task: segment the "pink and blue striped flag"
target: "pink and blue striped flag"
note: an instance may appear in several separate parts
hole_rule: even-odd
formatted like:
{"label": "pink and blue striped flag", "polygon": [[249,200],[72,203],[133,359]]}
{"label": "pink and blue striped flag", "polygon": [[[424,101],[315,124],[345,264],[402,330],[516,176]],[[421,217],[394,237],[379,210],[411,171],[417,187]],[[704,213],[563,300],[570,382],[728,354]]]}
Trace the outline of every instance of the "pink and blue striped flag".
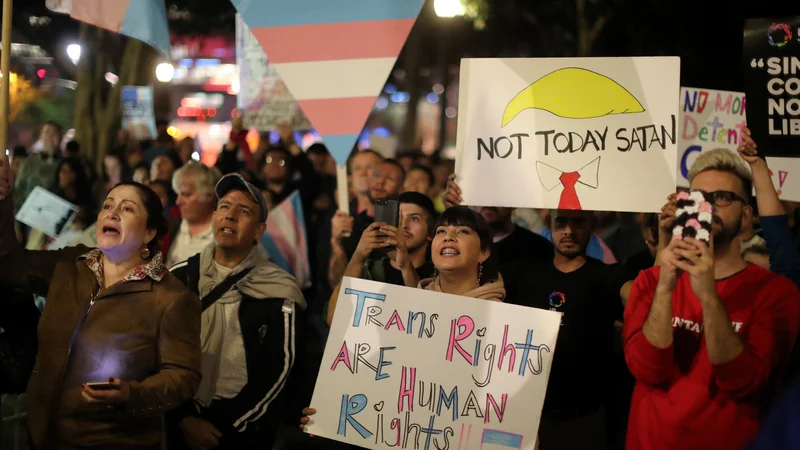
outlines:
{"label": "pink and blue striped flag", "polygon": [[354,146],[423,5],[423,0],[233,0],[233,4],[263,48],[269,60],[285,83],[339,165],[343,165]]}
{"label": "pink and blue striped flag", "polygon": [[269,213],[267,221],[267,230],[262,237],[261,243],[265,248],[274,263],[294,276],[297,280],[300,287],[304,289],[311,286],[311,278],[304,215],[299,191],[295,191]]}
{"label": "pink and blue striped flag", "polygon": [[46,0],[46,6],[52,11],[69,15],[75,19],[105,29],[137,39],[151,46],[169,58],[170,54],[170,43],[167,18],[164,0]]}

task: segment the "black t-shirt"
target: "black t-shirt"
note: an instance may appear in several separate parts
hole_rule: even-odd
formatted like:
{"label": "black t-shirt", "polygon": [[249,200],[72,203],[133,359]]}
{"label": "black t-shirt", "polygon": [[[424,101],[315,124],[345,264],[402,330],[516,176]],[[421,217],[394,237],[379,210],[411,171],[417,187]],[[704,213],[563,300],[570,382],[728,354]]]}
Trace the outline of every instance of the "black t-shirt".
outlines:
{"label": "black t-shirt", "polygon": [[521,261],[545,262],[553,260],[554,254],[553,246],[549,240],[539,235],[521,227],[515,226],[514,231],[510,234],[498,242],[494,244],[497,251],[500,265],[502,266]]}
{"label": "black t-shirt", "polygon": [[613,367],[615,330],[614,321],[622,319],[623,307],[620,296],[621,287],[633,278],[625,267],[617,264],[609,265],[589,257],[583,266],[570,273],[562,273],[551,263],[520,265],[506,283],[507,292],[506,303],[557,311],[563,314],[545,399],[544,411],[565,410],[601,406],[605,400],[608,382],[613,382],[609,374]]}
{"label": "black t-shirt", "polygon": [[[400,286],[405,285],[401,271],[393,267],[388,256],[383,255],[379,257],[371,257],[367,262],[362,273],[363,278],[374,281]],[[415,269],[420,279],[424,279],[433,277],[434,267],[432,262],[428,261],[423,265]]]}

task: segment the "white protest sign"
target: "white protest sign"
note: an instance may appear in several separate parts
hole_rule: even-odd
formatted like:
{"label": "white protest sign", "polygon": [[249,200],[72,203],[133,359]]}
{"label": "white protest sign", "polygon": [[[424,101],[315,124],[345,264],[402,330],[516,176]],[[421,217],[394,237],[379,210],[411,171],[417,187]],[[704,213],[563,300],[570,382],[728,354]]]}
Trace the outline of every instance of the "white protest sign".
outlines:
{"label": "white protest sign", "polygon": [[678,105],[680,62],[678,57],[631,58],[463,59],[461,66],[456,172],[466,205],[651,212],[659,211],[668,195],[675,191],[678,129]]}
{"label": "white protest sign", "polygon": [[[680,97],[681,118],[680,147],[678,166],[678,187],[689,188],[689,182],[687,178],[689,169],[700,154],[704,151],[717,148],[724,148],[736,152],[741,140],[741,130],[746,124],[746,98],[744,93],[687,87],[682,87]],[[766,159],[772,173],[773,184],[782,200],[800,201],[800,161],[795,158],[767,157]]]}
{"label": "white protest sign", "polygon": [[317,410],[306,430],[312,434],[373,449],[518,449],[533,450],[561,318],[560,313],[477,299],[462,297],[350,278],[344,278],[311,405]]}
{"label": "white protest sign", "polygon": [[63,230],[68,229],[76,217],[78,210],[77,206],[37,185],[25,200],[14,219],[34,229],[39,230],[51,238],[55,238],[60,235]]}

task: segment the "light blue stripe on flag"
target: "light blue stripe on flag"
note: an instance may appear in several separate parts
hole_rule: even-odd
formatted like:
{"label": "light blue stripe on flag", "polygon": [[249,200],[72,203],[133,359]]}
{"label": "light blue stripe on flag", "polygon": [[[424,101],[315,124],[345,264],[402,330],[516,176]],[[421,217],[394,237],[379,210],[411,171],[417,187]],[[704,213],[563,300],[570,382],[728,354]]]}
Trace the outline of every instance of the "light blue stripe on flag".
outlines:
{"label": "light blue stripe on flag", "polygon": [[296,276],[293,269],[290,265],[288,261],[280,251],[269,233],[263,233],[260,243],[266,250],[269,256],[269,259],[279,267],[293,276]]}
{"label": "light blue stripe on flag", "polygon": [[425,0],[232,0],[233,4],[251,29],[255,28],[281,26],[306,25],[403,19],[416,19]]}
{"label": "light blue stripe on flag", "polygon": [[523,436],[516,434],[495,430],[484,430],[483,433],[481,442],[482,444],[482,448],[511,449],[520,449],[522,445]]}
{"label": "light blue stripe on flag", "polygon": [[146,43],[162,53],[168,58],[170,57],[170,39],[165,4],[164,0],[131,0],[124,18],[120,31],[120,33],[142,41]]}
{"label": "light blue stripe on flag", "polygon": [[327,135],[322,135],[320,136],[331,154],[339,165],[344,165],[352,150],[357,143],[360,136],[360,132],[359,134]]}

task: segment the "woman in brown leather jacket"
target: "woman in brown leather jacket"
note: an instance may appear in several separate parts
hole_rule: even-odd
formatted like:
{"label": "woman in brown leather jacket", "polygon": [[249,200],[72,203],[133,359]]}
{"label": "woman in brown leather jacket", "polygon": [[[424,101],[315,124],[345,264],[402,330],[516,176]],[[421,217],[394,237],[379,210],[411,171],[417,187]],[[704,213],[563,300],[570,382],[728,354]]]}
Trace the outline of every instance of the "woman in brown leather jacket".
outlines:
{"label": "woman in brown leather jacket", "polygon": [[0,163],[0,282],[46,297],[47,301],[39,325],[39,346],[36,364],[27,389],[28,422],[32,444],[39,449],[159,449],[162,431],[161,416],[163,412],[192,398],[200,382],[200,303],[164,266],[157,246],[166,229],[159,198],[152,190],[138,183],[122,183],[110,191],[97,217],[97,250],[81,246],[55,251],[25,251],[15,237],[11,187],[14,181],[6,157]]}

